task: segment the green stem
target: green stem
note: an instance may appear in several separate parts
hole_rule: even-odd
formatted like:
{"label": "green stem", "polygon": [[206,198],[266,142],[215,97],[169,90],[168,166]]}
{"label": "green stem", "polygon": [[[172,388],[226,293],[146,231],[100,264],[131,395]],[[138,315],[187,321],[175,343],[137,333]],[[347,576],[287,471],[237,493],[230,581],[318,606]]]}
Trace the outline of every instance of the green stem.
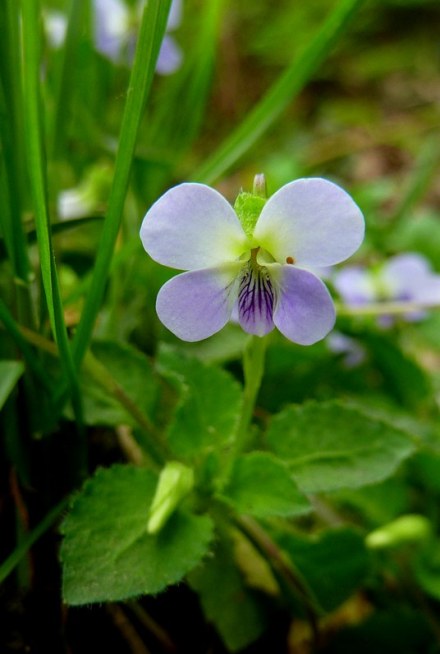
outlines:
{"label": "green stem", "polygon": [[392,315],[407,314],[413,312],[417,312],[431,310],[440,308],[440,304],[437,302],[432,304],[412,302],[380,302],[367,304],[360,306],[352,306],[337,304],[336,307],[338,316],[376,316],[394,314]]}
{"label": "green stem", "polygon": [[234,453],[236,455],[243,450],[247,442],[249,427],[252,417],[256,400],[260,387],[264,372],[265,356],[267,341],[266,337],[251,336],[245,348],[243,356],[244,389],[242,411],[236,434]]}
{"label": "green stem", "polygon": [[319,626],[318,621],[321,610],[299,571],[295,569],[292,563],[276,543],[257,521],[248,516],[237,516],[234,521],[238,528],[268,562],[281,588],[287,595],[300,600],[304,608],[312,630],[314,645],[317,646],[319,638]]}

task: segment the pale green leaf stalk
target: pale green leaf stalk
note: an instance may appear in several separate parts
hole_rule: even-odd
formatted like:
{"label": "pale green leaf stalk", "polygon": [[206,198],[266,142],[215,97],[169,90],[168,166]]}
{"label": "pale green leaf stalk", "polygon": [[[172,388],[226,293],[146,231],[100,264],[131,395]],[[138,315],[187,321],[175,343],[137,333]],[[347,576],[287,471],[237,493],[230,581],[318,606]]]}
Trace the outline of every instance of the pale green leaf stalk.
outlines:
{"label": "pale green leaf stalk", "polygon": [[170,461],[165,466],[160,474],[154,497],[150,509],[147,530],[149,534],[156,534],[161,530],[167,521],[178,507],[181,502],[190,492],[194,485],[194,474],[192,469],[177,461]]}

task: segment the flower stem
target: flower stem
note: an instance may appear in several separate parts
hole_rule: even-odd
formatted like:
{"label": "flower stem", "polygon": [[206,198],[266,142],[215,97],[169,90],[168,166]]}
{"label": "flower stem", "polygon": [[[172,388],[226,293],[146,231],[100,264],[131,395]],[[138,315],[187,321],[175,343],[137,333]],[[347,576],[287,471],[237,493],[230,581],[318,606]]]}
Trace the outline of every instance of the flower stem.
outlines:
{"label": "flower stem", "polygon": [[318,621],[321,610],[315,598],[300,573],[294,566],[293,562],[289,560],[277,544],[256,520],[248,516],[239,516],[234,519],[235,524],[242,533],[254,546],[268,562],[283,592],[289,597],[299,599],[305,610],[311,629],[314,645],[317,649],[319,637],[319,626]]}
{"label": "flower stem", "polygon": [[236,434],[234,453],[236,455],[244,449],[248,435],[248,430],[254,409],[255,403],[264,373],[265,357],[267,342],[266,337],[260,337],[252,335],[248,341],[243,354],[244,389],[242,411]]}
{"label": "flower stem", "polygon": [[431,310],[440,308],[439,302],[426,303],[408,302],[402,301],[398,302],[391,301],[389,302],[383,302],[371,303],[359,306],[353,306],[336,304],[338,316],[371,316],[391,314],[396,315],[427,310]]}

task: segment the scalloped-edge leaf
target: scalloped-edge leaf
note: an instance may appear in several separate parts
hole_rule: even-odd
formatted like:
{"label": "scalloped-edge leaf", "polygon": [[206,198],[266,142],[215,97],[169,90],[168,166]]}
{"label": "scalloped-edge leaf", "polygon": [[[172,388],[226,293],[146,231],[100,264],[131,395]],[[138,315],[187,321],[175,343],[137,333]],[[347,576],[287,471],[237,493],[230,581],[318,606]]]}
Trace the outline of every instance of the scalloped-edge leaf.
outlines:
{"label": "scalloped-edge leaf", "polygon": [[217,450],[230,446],[238,423],[242,402],[242,395],[240,385],[230,374],[219,368],[205,364],[196,358],[185,355],[171,347],[162,344],[159,352],[158,361],[158,371],[176,387],[180,396],[168,429],[167,437],[171,449],[176,456],[192,460],[200,456],[202,451]]}
{"label": "scalloped-edge leaf", "polygon": [[75,497],[69,514],[62,524],[64,538],[61,550],[61,558],[63,566],[63,596],[66,604],[77,605],[108,601],[116,601],[147,594],[156,594],[170,585],[178,582],[199,563],[206,553],[213,535],[213,524],[208,516],[197,516],[182,510],[176,511],[161,531],[153,536],[147,533],[148,513],[157,484],[157,476],[147,469],[126,465],[117,465],[107,469],[101,469],[86,482],[81,492]]}
{"label": "scalloped-edge leaf", "polygon": [[409,434],[357,407],[346,405],[341,402],[310,402],[301,406],[290,406],[272,419],[267,435],[267,442],[270,449],[286,462],[300,489],[306,493],[324,492],[348,488],[357,488],[381,481],[391,476],[402,462],[414,452],[415,445]]}
{"label": "scalloped-edge leaf", "polygon": [[241,456],[235,461],[230,480],[223,492],[224,497],[238,512],[262,518],[272,516],[288,517],[305,514],[312,509],[309,502],[299,490],[286,465],[270,453],[257,451]]}

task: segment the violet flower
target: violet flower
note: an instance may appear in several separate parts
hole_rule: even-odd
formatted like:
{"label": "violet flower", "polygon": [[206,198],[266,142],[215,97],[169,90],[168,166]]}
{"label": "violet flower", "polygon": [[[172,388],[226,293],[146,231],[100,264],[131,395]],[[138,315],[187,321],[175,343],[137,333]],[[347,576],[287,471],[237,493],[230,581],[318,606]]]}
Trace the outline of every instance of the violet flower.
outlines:
{"label": "violet flower", "polygon": [[[359,306],[375,302],[406,302],[424,306],[440,304],[440,275],[433,272],[428,261],[421,255],[417,253],[406,253],[393,257],[378,267],[370,270],[359,266],[348,266],[337,272],[334,276],[333,282],[336,289],[346,304],[354,306]],[[425,311],[421,310],[412,311],[405,314],[406,320],[419,320],[425,316]],[[380,323],[386,327],[393,323],[393,318],[388,315],[381,317]]]}
{"label": "violet flower", "polygon": [[338,331],[334,331],[327,336],[326,343],[329,350],[336,355],[340,355],[346,368],[354,368],[363,363],[366,358],[366,351],[362,344],[354,338]]}
{"label": "violet flower", "polygon": [[170,189],[148,211],[142,223],[140,234],[144,248],[155,261],[167,266],[187,271],[172,278],[159,291],[156,307],[159,318],[168,329],[184,341],[202,340],[221,330],[234,314],[241,326],[248,333],[263,336],[275,327],[291,341],[305,345],[311,344],[325,337],[334,325],[335,313],[333,302],[325,284],[306,268],[332,265],[345,259],[357,249],[363,239],[364,223],[361,211],[348,194],[335,184],[323,179],[310,178],[296,180],[284,186],[267,200],[251,194],[240,194],[235,205],[240,218],[231,206],[218,192],[203,184],[185,183]]}
{"label": "violet flower", "polygon": [[[133,9],[128,7],[124,0],[94,0],[93,4],[95,13],[95,46],[100,53],[114,62],[130,64],[134,55],[137,33],[144,2],[137,0]],[[179,47],[172,37],[167,32],[162,42],[156,66],[156,72],[163,75],[171,74],[180,67],[182,60],[182,54]],[[170,32],[174,30],[180,25],[182,12],[182,0],[173,0],[169,13],[166,31]]]}

